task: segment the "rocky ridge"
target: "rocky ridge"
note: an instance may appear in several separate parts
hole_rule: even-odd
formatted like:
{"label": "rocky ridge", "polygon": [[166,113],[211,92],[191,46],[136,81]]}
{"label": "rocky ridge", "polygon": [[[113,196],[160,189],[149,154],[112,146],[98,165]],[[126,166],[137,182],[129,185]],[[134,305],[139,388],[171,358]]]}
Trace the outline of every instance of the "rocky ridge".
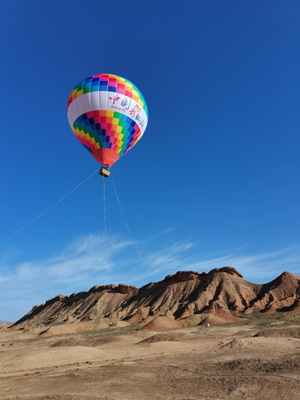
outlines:
{"label": "rocky ridge", "polygon": [[42,305],[33,307],[31,311],[13,325],[10,329],[23,329],[27,328],[91,322],[102,327],[117,326],[129,324],[137,324],[147,329],[158,329],[162,326],[175,327],[196,325],[200,323],[214,323],[235,321],[244,313],[251,313],[257,311],[272,313],[280,311],[300,313],[300,277],[286,271],[268,284],[256,284],[247,282],[237,270],[231,267],[215,268],[208,273],[201,273],[193,271],[180,271],[173,275],[169,275],[159,282],[152,282],[140,288],[122,284],[116,285],[94,286],[89,291],[77,293],[68,296],[60,295],[47,301]]}

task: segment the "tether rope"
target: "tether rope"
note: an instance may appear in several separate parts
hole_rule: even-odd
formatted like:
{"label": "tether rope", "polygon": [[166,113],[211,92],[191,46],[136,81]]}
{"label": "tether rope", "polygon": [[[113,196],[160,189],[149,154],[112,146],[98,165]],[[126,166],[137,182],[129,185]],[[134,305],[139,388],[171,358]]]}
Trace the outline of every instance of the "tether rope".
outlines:
{"label": "tether rope", "polygon": [[110,274],[108,258],[108,250],[107,233],[107,228],[106,213],[106,209],[105,200],[106,200],[105,185],[106,179],[103,175],[103,195],[104,213],[104,220],[105,236],[106,254],[106,266],[108,271],[109,279],[110,281]]}
{"label": "tether rope", "polygon": [[120,210],[124,220],[126,226],[129,233],[131,237],[131,239],[135,247],[141,261],[144,266],[146,266],[147,271],[150,276],[150,272],[147,265],[145,263],[138,248],[137,244],[133,237],[126,219],[117,193],[112,177],[111,178],[111,179],[113,187],[116,197]]}
{"label": "tether rope", "polygon": [[74,188],[68,193],[59,200],[53,204],[53,205],[48,208],[42,213],[31,221],[18,230],[16,232],[0,243],[0,247],[1,246],[9,240],[25,229],[44,215],[52,209],[61,202],[72,193],[81,186],[93,176],[99,170],[98,167],[96,171],[95,171],[84,180],[78,185]]}

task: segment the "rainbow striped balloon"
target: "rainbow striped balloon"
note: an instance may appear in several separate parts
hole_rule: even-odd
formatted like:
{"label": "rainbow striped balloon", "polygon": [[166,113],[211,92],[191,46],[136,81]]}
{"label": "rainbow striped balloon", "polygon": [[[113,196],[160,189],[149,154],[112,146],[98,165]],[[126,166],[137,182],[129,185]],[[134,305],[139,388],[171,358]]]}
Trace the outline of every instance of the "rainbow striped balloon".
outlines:
{"label": "rainbow striped balloon", "polygon": [[75,135],[82,144],[93,156],[97,161],[106,166],[110,166],[131,149],[135,145],[145,132],[148,120],[148,109],[144,98],[138,88],[129,81],[116,75],[106,74],[100,74],[91,76],[82,81],[74,88],[69,97],[67,107],[67,114],[70,125]]}

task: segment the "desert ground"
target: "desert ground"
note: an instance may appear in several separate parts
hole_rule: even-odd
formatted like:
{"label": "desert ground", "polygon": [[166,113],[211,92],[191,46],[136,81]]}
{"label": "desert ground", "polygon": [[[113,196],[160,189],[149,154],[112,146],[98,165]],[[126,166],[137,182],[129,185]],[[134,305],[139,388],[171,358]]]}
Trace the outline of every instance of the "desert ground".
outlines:
{"label": "desert ground", "polygon": [[9,330],[5,328],[0,330],[0,399],[30,399],[34,400],[51,399],[81,400],[86,399],[126,399],[151,400],[155,399],[168,400],[241,399],[254,400],[265,399],[300,400],[300,316],[296,315],[285,319],[275,314],[265,315],[249,316],[240,322],[206,326],[196,326],[162,331],[144,330],[129,327],[60,334],[59,326],[53,335],[45,336],[39,328],[28,330]]}

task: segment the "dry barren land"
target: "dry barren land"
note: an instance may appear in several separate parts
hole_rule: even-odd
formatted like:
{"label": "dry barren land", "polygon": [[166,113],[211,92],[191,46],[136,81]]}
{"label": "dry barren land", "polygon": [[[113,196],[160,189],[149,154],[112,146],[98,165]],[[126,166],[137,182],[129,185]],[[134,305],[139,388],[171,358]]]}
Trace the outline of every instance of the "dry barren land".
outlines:
{"label": "dry barren land", "polygon": [[46,337],[37,328],[26,331],[11,331],[3,327],[0,331],[0,399],[50,399],[108,399],[128,399],[151,400],[183,399],[187,400],[202,399],[254,399],[279,399],[300,400],[300,316],[296,315],[286,320],[274,313],[273,315],[250,315],[241,322],[209,326],[197,326],[161,331],[137,330],[132,327],[98,330],[76,333],[61,334],[57,328],[55,335]]}

